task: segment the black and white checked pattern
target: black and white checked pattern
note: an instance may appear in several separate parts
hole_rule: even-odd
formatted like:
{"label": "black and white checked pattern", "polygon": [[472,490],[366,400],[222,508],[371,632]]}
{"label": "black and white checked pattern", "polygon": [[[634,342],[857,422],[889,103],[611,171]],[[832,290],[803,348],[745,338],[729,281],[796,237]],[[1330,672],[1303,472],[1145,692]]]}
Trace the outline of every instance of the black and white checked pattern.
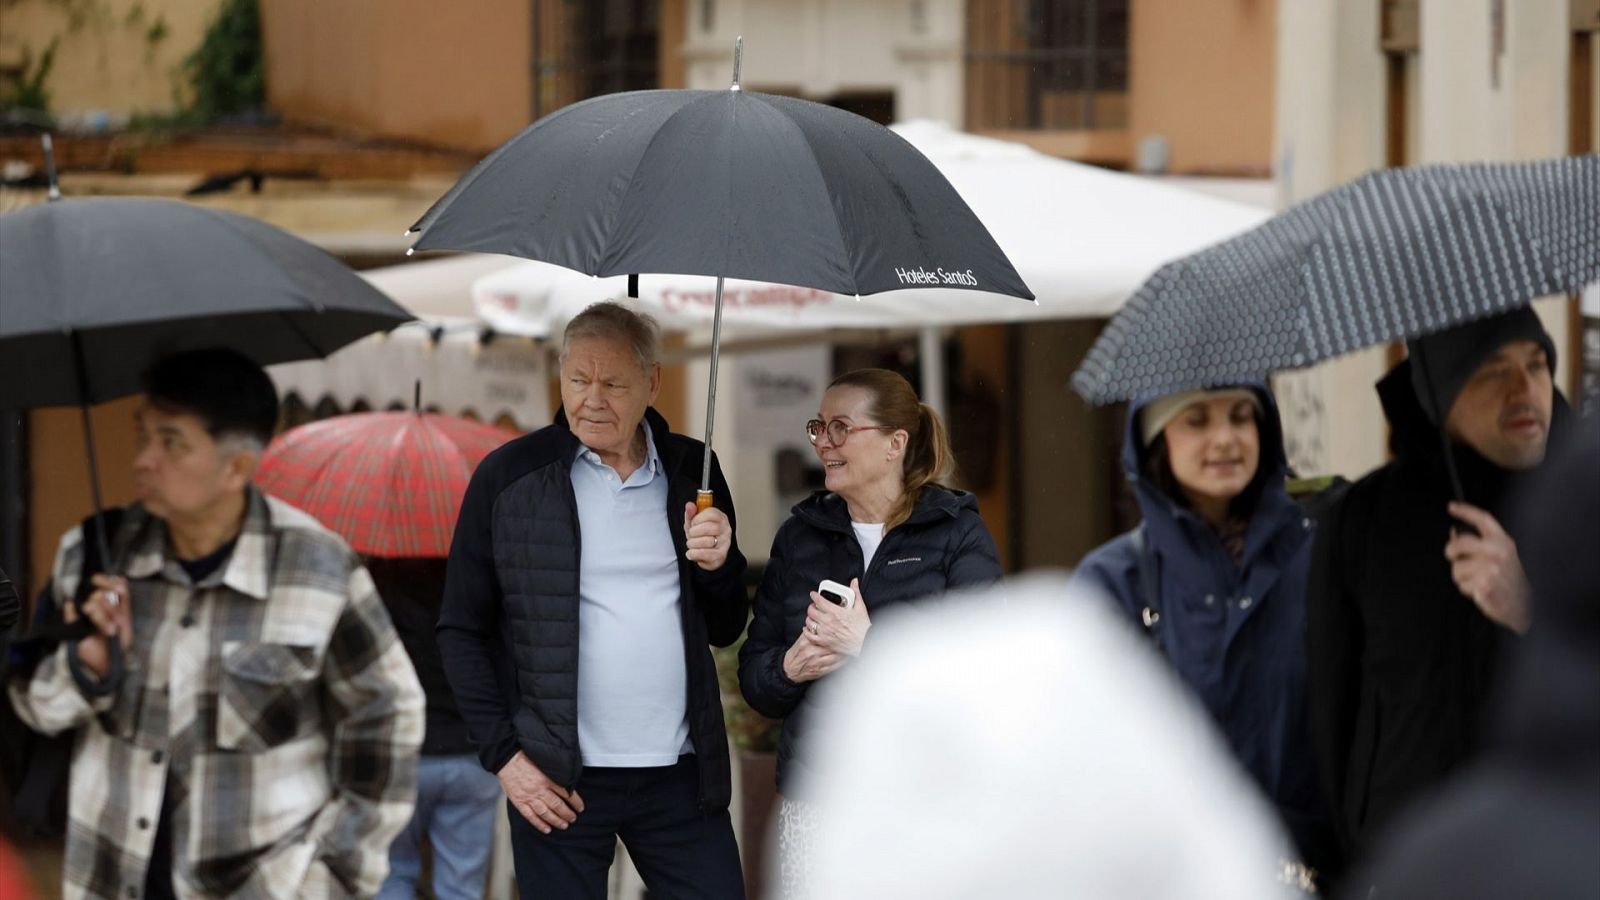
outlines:
{"label": "black and white checked pattern", "polygon": [[1091,402],[1103,403],[1261,377],[1281,369],[1298,368],[1376,344],[1428,334],[1520,306],[1537,297],[1576,290],[1600,279],[1600,154],[1533,162],[1439,165],[1376,171],[1293,207],[1255,229],[1162,267],[1134,294],[1106,328],[1072,379],[1074,390]]}
{"label": "black and white checked pattern", "polygon": [[[424,731],[424,696],[367,570],[343,542],[307,515],[252,488],[241,533],[227,564],[195,585],[170,555],[164,525],[137,506],[127,507],[112,546],[130,589],[133,641],[120,691],[97,699],[84,696],[69,675],[64,647],[43,661],[31,680],[7,684],[10,701],[27,724],[47,734],[77,728],[70,774],[67,833],[60,895],[69,900],[120,900],[141,894],[167,787],[173,786],[174,884],[179,896],[294,897],[374,896],[387,876],[389,843],[409,821],[414,803],[417,758]],[[64,537],[53,568],[52,596],[59,605],[73,596],[80,576],[84,534],[76,527]]]}

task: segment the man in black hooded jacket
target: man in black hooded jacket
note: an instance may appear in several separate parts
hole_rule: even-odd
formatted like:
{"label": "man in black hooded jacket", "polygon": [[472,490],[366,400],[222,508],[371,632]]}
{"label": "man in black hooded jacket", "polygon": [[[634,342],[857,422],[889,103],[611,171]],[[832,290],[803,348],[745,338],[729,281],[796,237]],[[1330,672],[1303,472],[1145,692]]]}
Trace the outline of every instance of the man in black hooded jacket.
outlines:
{"label": "man in black hooded jacket", "polygon": [[[1541,467],[1551,430],[1564,427],[1568,411],[1552,383],[1556,349],[1532,310],[1526,307],[1410,342],[1410,356],[1377,385],[1391,430],[1393,461],[1366,476],[1325,512],[1319,525],[1307,596],[1314,744],[1328,797],[1347,850],[1358,850],[1373,830],[1472,756],[1479,745],[1482,718],[1502,649],[1530,625],[1529,586],[1518,555],[1519,531],[1507,514],[1529,478]],[[1457,498],[1445,445],[1462,486]]]}
{"label": "man in black hooded jacket", "polygon": [[1434,798],[1403,817],[1383,839],[1364,876],[1351,882],[1351,897],[1366,898],[1375,884],[1378,898],[1461,900],[1520,897],[1560,900],[1600,897],[1600,867],[1593,854],[1600,845],[1600,602],[1600,443],[1600,418],[1592,414],[1580,422],[1563,446],[1552,446],[1552,463],[1521,510],[1534,541],[1525,550],[1538,613],[1527,639],[1516,647],[1494,707],[1492,735],[1482,757]]}

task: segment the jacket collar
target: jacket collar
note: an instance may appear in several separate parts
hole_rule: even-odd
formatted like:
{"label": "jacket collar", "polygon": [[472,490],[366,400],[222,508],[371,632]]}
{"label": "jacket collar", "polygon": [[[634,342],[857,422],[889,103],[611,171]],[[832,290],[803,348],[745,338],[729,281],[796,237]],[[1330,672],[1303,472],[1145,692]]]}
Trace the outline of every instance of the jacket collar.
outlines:
{"label": "jacket collar", "polygon": [[[924,524],[958,517],[962,509],[977,510],[976,498],[970,493],[933,484],[923,489],[910,516],[904,524]],[[793,507],[791,511],[795,516],[821,529],[853,534],[847,503],[838,494],[820,489]]]}
{"label": "jacket collar", "polygon": [[[219,576],[215,572],[201,584],[219,583],[244,595],[260,600],[269,599],[272,561],[275,557],[276,543],[270,508],[265,496],[255,485],[247,485],[246,511],[234,548]],[[129,578],[149,578],[161,574],[171,580],[183,580],[182,571],[178,560],[170,554],[165,521],[148,513],[139,503],[129,507],[133,534],[129,537],[122,570]]]}

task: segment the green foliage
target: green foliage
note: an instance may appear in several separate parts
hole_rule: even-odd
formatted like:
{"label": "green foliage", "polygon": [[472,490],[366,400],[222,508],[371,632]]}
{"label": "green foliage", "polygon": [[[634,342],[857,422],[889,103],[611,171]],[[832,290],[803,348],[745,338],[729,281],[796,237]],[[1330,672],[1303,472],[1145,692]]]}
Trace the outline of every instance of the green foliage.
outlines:
{"label": "green foliage", "polygon": [[776,751],[782,722],[766,718],[749,707],[740,693],[737,676],[738,652],[744,641],[743,637],[730,647],[713,649],[721,692],[727,732],[731,744],[738,749],[756,752],[771,752]]}
{"label": "green foliage", "polygon": [[54,63],[55,56],[61,39],[59,35],[54,38],[40,55],[36,65],[26,65],[16,91],[2,103],[0,107],[45,112],[49,109],[50,97],[46,82]]}
{"label": "green foliage", "polygon": [[145,39],[148,44],[153,45],[160,43],[169,35],[170,29],[163,13],[145,30]]}
{"label": "green foliage", "polygon": [[211,121],[221,116],[258,109],[264,100],[265,75],[258,6],[255,0],[223,0],[216,19],[208,29],[199,48],[185,60],[184,67],[193,90],[193,103],[190,110],[199,121]]}

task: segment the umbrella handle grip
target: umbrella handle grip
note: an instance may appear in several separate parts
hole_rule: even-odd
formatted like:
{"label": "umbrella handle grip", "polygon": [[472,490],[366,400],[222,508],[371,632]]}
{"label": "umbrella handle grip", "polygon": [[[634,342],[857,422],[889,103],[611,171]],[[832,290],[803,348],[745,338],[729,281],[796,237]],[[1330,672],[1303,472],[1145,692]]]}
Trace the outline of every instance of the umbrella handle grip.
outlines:
{"label": "umbrella handle grip", "polygon": [[698,490],[695,503],[697,514],[710,508],[715,504],[712,490]]}

